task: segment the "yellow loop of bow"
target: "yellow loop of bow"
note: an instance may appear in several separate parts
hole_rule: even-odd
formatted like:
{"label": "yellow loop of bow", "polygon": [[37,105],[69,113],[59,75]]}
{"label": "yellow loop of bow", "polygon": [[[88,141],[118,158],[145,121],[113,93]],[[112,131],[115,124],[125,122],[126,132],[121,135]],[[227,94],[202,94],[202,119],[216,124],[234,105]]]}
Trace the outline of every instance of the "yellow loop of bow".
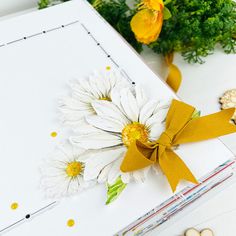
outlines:
{"label": "yellow loop of bow", "polygon": [[175,100],[173,100],[166,118],[166,129],[157,141],[147,143],[143,143],[137,140],[136,142],[132,143],[128,149],[120,168],[124,172],[128,172],[138,170],[154,164],[158,163],[163,172],[166,176],[174,193],[179,182],[179,181],[183,179],[194,183],[198,183],[196,179],[189,169],[177,154],[174,152],[173,147],[183,143],[196,142],[214,138],[224,135],[236,132],[236,126],[230,123],[230,120],[234,113],[235,109],[233,108],[228,109],[209,115],[192,119],[195,108],[185,103]]}

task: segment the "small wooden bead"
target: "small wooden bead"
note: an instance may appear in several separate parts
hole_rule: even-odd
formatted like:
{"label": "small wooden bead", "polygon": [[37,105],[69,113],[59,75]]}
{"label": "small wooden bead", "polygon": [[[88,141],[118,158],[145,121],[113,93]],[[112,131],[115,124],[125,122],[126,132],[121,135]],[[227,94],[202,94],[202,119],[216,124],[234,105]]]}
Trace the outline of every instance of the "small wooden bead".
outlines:
{"label": "small wooden bead", "polygon": [[201,231],[201,236],[214,236],[214,234],[212,230],[210,229],[205,229]]}
{"label": "small wooden bead", "polygon": [[200,231],[195,230],[197,229],[192,228],[188,229],[185,233],[184,236],[201,236],[199,232]]}

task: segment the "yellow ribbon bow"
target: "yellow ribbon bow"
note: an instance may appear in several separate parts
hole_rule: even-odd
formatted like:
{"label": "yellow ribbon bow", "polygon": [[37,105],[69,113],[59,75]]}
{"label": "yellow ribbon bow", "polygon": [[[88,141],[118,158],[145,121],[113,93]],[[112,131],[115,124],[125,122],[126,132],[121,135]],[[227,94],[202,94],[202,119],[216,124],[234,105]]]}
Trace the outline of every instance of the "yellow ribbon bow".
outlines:
{"label": "yellow ribbon bow", "polygon": [[121,171],[126,172],[134,171],[158,163],[163,172],[166,176],[174,193],[180,180],[184,179],[197,184],[198,182],[187,166],[173,150],[174,147],[180,144],[201,141],[214,138],[231,133],[236,132],[236,126],[230,123],[230,120],[236,109],[232,108],[228,109],[209,115],[192,119],[195,108],[185,103],[175,100],[173,100],[166,118],[166,129],[157,141],[147,143],[143,143],[137,140],[131,144],[127,151],[126,155],[120,167]]}

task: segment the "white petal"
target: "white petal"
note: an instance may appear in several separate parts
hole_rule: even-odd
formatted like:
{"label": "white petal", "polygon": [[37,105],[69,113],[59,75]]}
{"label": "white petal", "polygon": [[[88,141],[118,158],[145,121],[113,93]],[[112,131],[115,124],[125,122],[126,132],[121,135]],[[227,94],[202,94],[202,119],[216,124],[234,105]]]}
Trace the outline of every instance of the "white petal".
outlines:
{"label": "white petal", "polygon": [[[121,104],[121,99],[120,90],[119,90],[115,88],[113,89],[112,89],[111,93],[111,97],[112,103],[114,103],[119,109],[122,113],[123,114],[125,114],[125,112]],[[126,117],[126,122],[127,124],[128,120]]]}
{"label": "white petal", "polygon": [[120,99],[120,94],[119,90],[115,89],[112,89],[111,94],[110,92],[112,102],[117,106],[120,108],[121,104]]}
{"label": "white petal", "polygon": [[[87,103],[93,101],[95,97],[94,96],[91,92],[89,88],[88,81],[83,79],[84,80],[76,80],[70,81],[70,86],[72,90],[72,96],[80,101],[85,102]],[[86,88],[84,87],[86,84]]]}
{"label": "white petal", "polygon": [[72,97],[64,97],[59,100],[59,107],[62,111],[66,112],[67,111],[72,111],[70,110],[74,111],[89,110],[91,109],[91,106],[88,106],[88,104],[80,101],[79,100]]}
{"label": "white petal", "polygon": [[63,124],[69,126],[71,126],[73,128],[79,125],[79,123],[83,120],[85,116],[94,114],[94,112],[69,112],[71,113],[66,113],[62,115],[61,119]]}
{"label": "white petal", "polygon": [[100,75],[102,74],[97,73],[93,73],[95,74],[91,76],[90,79],[90,84],[94,84],[97,88],[97,89],[99,92],[99,96],[101,97],[107,94],[107,87],[102,76]]}
{"label": "white petal", "polygon": [[85,188],[89,188],[94,186],[95,184],[96,186],[96,181],[85,181],[83,177],[80,177],[78,178],[80,186],[85,189]]}
{"label": "white petal", "polygon": [[113,88],[116,84],[116,79],[112,76],[112,72],[108,71],[107,70],[105,74],[104,72],[103,78],[103,82],[105,86],[106,90],[105,90],[107,95],[110,95],[110,93]]}
{"label": "white petal", "polygon": [[123,143],[122,142],[121,137],[114,135],[110,133],[104,132],[99,132],[101,133],[96,133],[80,135],[74,137],[70,137],[70,139],[71,143],[77,145],[82,148],[87,149],[99,149],[109,147],[116,146]]}
{"label": "white petal", "polygon": [[73,194],[81,190],[80,181],[79,183],[79,178],[74,178],[73,180],[72,178],[67,189],[68,196],[69,195]]}
{"label": "white petal", "polygon": [[81,80],[77,79],[74,79],[69,81],[69,85],[73,91],[78,93],[78,94],[82,92],[83,93],[87,91],[81,84]]}
{"label": "white petal", "polygon": [[[78,100],[82,102],[89,103],[95,99],[97,99],[97,97],[93,94],[92,89],[89,84],[87,80],[83,79],[84,80],[78,81],[78,82],[71,85],[72,91],[72,97],[77,99]],[[86,88],[82,87],[84,86],[88,87]]]}
{"label": "white petal", "polygon": [[62,113],[62,118],[63,122],[77,122],[87,115],[94,114],[94,110],[91,105],[90,103],[88,106],[88,104],[81,102],[73,98],[67,97],[68,98],[64,98],[59,101],[59,108]]}
{"label": "white petal", "polygon": [[143,89],[138,85],[135,86],[136,100],[139,108],[140,108],[147,102],[147,98],[145,93]]}
{"label": "white petal", "polygon": [[151,170],[157,175],[162,174],[162,172],[159,165],[155,164],[151,166]]}
{"label": "white petal", "polygon": [[153,125],[152,125],[150,129],[149,138],[152,141],[157,140],[160,136],[163,131],[164,133],[165,127],[166,126],[162,123],[157,123]]}
{"label": "white petal", "polygon": [[90,86],[93,90],[93,94],[98,98],[103,96],[104,94],[105,92],[106,94],[106,87],[105,89],[103,85],[103,89],[101,86],[100,88],[103,90],[101,91],[98,86],[101,85],[102,87],[102,83],[100,79],[101,78],[95,78],[97,77],[90,76],[89,78],[89,82]]}
{"label": "white petal", "polygon": [[127,173],[121,172],[121,179],[123,182],[124,183],[129,183],[132,177],[132,174],[131,173]]}
{"label": "white petal", "polygon": [[109,184],[113,184],[116,180],[122,173],[120,169],[120,168],[123,158],[124,153],[123,152],[119,159],[116,160],[113,164],[108,175],[108,182]]}
{"label": "white petal", "polygon": [[121,79],[121,74],[119,78],[118,76],[117,78],[117,73],[116,75],[115,71],[110,71],[112,72],[107,73],[107,77],[109,78],[109,85],[110,89],[113,89],[115,86],[119,86],[120,81],[124,79],[122,77]]}
{"label": "white petal", "polygon": [[144,168],[140,170],[134,171],[133,173],[133,177],[136,182],[144,182],[147,178],[147,176],[151,168],[152,167],[148,167]]}
{"label": "white petal", "polygon": [[[85,152],[85,150],[81,148],[74,146],[67,140],[67,141],[57,147],[60,151],[64,153],[66,159],[69,160],[70,160],[70,157],[72,161],[74,158],[74,156],[79,155]],[[72,159],[71,157],[72,155]]]}
{"label": "white petal", "polygon": [[97,178],[101,170],[106,166],[114,161],[122,155],[123,155],[124,151],[124,149],[122,148],[116,148],[118,149],[104,150],[98,152],[92,156],[91,157],[88,161],[86,161],[84,173],[84,179],[87,180],[91,180]]}
{"label": "white petal", "polygon": [[100,173],[97,180],[99,184],[100,183],[105,183],[107,180],[108,174],[112,166],[112,164],[109,164],[103,168]]}
{"label": "white petal", "polygon": [[[59,172],[55,172],[55,169],[50,168],[49,167],[46,171],[41,169],[41,184],[43,184],[43,186],[50,187],[56,185],[54,184],[59,184],[65,180],[67,176],[63,173],[61,172],[63,171]],[[52,172],[49,172],[50,169]]]}
{"label": "white petal", "polygon": [[56,147],[46,160],[45,159],[44,166],[60,169],[59,170],[63,168],[66,164],[68,162],[72,161],[77,160],[78,156],[83,154],[86,151],[82,148],[76,147],[72,145],[69,141],[66,141],[65,143],[57,145]]}
{"label": "white petal", "polygon": [[99,98],[97,93],[96,88],[94,91],[93,87],[92,87],[90,82],[89,79],[82,79],[84,80],[80,80],[80,84],[84,89],[86,92],[92,95],[93,95],[94,98]]}
{"label": "white petal", "polygon": [[80,120],[78,123],[77,121],[77,126],[73,129],[76,134],[85,134],[98,133],[99,131],[98,129],[91,125],[86,121],[84,120],[86,119],[84,119]]}
{"label": "white petal", "polygon": [[138,107],[137,102],[134,96],[131,92],[130,89],[123,89],[121,92],[121,104],[125,112],[127,117],[132,121],[138,121],[139,112],[139,108]]}
{"label": "white petal", "polygon": [[151,126],[155,124],[158,124],[163,123],[166,118],[166,117],[168,110],[169,109],[161,109],[159,110],[152,116],[146,120],[146,125]]}
{"label": "white petal", "polygon": [[150,170],[151,170],[151,166],[147,166],[149,167],[146,167],[140,170],[141,171],[143,172],[144,179],[145,181],[147,177]]}
{"label": "white petal", "polygon": [[164,100],[160,100],[158,105],[155,111],[155,113],[159,112],[160,110],[164,110],[168,111],[170,106],[170,103],[172,102],[167,102]]}
{"label": "white petal", "polygon": [[138,170],[133,172],[133,177],[136,182],[143,182],[144,180],[144,176],[142,171]]}
{"label": "white petal", "polygon": [[109,95],[109,91],[111,90],[111,80],[109,74],[110,76],[110,72],[108,71],[104,71],[106,72],[100,72],[96,74],[98,75],[96,75],[98,79],[96,79],[100,81],[99,82],[103,84],[103,89],[102,91],[104,95]]}
{"label": "white petal", "polygon": [[143,107],[140,112],[139,121],[140,123],[145,124],[146,124],[146,122],[153,114],[155,110],[158,105],[158,102],[153,100],[152,100],[148,102],[143,106]]}
{"label": "white petal", "polygon": [[69,185],[69,179],[64,179],[59,182],[54,182],[52,179],[48,178],[42,178],[41,185],[40,187],[45,190],[46,197],[53,198],[60,198],[66,195],[67,194],[67,190]]}
{"label": "white petal", "polygon": [[111,102],[107,101],[96,101],[92,103],[92,105],[98,115],[102,117],[109,117],[119,121],[120,122],[124,125],[128,123],[129,122],[127,118],[125,116],[116,105]]}
{"label": "white petal", "polygon": [[86,151],[78,155],[77,156],[77,160],[76,158],[77,161],[85,163],[91,156],[95,151],[93,150],[86,150]]}
{"label": "white petal", "polygon": [[93,115],[95,116],[89,116],[86,118],[87,122],[93,126],[94,126],[105,131],[116,132],[121,133],[123,129],[124,125],[118,121],[113,119],[114,118],[109,118],[101,117],[97,115]]}
{"label": "white petal", "polygon": [[90,94],[86,92],[82,92],[78,93],[73,91],[72,96],[73,98],[78,99],[80,102],[87,103],[85,104],[90,105],[92,101],[97,100],[95,99],[99,99],[92,94]]}

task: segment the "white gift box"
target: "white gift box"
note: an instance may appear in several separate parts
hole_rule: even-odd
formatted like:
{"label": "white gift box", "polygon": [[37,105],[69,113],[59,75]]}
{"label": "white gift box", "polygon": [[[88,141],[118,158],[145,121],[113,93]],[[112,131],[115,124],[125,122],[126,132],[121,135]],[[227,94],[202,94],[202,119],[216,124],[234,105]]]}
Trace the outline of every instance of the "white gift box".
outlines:
{"label": "white gift box", "polygon": [[[70,198],[55,201],[50,199],[45,199],[43,193],[39,188],[40,177],[38,169],[39,165],[53,149],[58,142],[63,141],[65,131],[61,128],[57,112],[57,100],[68,92],[66,84],[72,79],[86,76],[95,70],[103,69],[108,66],[120,71],[128,82],[140,84],[148,93],[151,98],[169,101],[176,97],[173,91],[152,72],[120,36],[110,27],[86,1],[77,0],[5,21],[0,23],[0,62],[1,66],[0,75],[0,105],[1,109],[0,124],[0,149],[1,153],[0,178],[1,193],[0,198],[0,233],[13,236],[24,235],[57,235],[61,236],[80,235],[86,236],[95,235],[108,236],[129,230],[129,235],[136,235],[138,231],[132,231],[127,225],[133,225],[136,220],[166,202],[174,196],[165,177],[161,174],[158,176],[150,175],[149,179],[142,184],[130,183],[118,199],[110,205],[105,205],[106,190],[104,185],[99,185]],[[176,151],[199,180],[203,179],[229,160],[234,158],[233,154],[217,139],[182,146]],[[183,183],[178,186],[176,193],[190,189],[195,185]],[[75,220],[75,226],[70,228],[66,226],[66,221],[71,218]],[[211,184],[219,183],[231,175],[231,171]],[[17,210],[11,210],[10,206],[12,202],[16,202],[20,205]],[[49,135],[53,131],[58,131],[58,137],[54,139]],[[140,236],[148,230],[142,232],[138,229]],[[159,225],[153,224],[150,229]]]}

